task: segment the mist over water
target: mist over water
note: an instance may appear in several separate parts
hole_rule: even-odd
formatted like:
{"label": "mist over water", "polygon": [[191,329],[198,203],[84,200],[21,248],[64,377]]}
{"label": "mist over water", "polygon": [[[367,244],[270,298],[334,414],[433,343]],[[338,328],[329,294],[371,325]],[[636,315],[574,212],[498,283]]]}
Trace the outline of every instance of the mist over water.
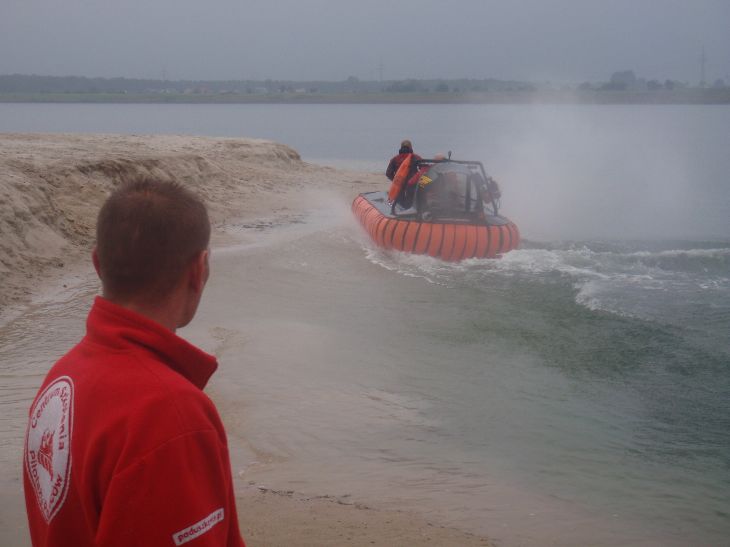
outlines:
{"label": "mist over water", "polygon": [[[515,185],[515,205],[526,231],[541,239],[669,239],[726,238],[730,231],[727,219],[730,212],[730,203],[718,189],[730,180],[727,162],[722,160],[722,150],[727,144],[721,125],[728,122],[728,110],[689,112],[670,108],[604,107],[594,111],[563,108],[537,111],[530,121],[531,125],[510,153],[508,143],[502,149],[498,166],[504,169],[505,184]],[[709,219],[707,212],[714,210],[717,215]]]}

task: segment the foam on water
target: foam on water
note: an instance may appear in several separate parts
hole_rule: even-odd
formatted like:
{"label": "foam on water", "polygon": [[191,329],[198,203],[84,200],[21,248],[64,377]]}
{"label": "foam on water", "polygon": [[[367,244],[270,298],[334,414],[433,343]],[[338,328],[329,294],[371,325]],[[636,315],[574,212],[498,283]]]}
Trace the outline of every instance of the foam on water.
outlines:
{"label": "foam on water", "polygon": [[648,250],[634,250],[615,244],[611,250],[602,249],[606,244],[583,243],[547,248],[527,248],[510,252],[499,259],[471,259],[456,263],[446,263],[429,257],[382,251],[369,245],[365,247],[368,259],[378,265],[406,276],[423,278],[432,283],[453,284],[458,278],[468,285],[477,286],[497,277],[529,279],[539,282],[562,280],[570,283],[574,289],[576,303],[590,310],[649,320],[664,320],[669,308],[695,303],[700,304],[730,306],[730,248],[726,247]]}

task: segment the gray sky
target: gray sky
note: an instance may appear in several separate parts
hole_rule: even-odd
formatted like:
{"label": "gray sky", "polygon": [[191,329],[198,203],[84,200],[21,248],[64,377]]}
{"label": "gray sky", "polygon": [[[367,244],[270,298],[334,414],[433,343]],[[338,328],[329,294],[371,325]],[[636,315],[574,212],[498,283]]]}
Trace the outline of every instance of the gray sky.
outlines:
{"label": "gray sky", "polygon": [[470,77],[562,82],[605,81],[613,71],[631,69],[640,77],[698,82],[700,75],[700,57],[703,44],[707,55],[706,74],[709,83],[720,77],[730,83],[730,0],[455,0],[438,2],[423,0],[0,0],[0,74],[19,73],[28,74],[138,77],[180,79],[247,79],[342,80],[352,75],[362,79],[378,79],[380,62],[384,79]]}

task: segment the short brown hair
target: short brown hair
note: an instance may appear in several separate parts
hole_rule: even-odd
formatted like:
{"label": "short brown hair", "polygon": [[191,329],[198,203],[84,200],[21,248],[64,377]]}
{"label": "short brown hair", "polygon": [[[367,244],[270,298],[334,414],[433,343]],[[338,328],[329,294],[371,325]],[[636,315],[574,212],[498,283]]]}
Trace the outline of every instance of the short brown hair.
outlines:
{"label": "short brown hair", "polygon": [[113,192],[103,205],[98,215],[96,233],[100,275],[106,296],[116,298],[145,297],[155,299],[167,296],[178,282],[185,266],[200,252],[208,248],[210,236],[210,224],[205,205],[198,197],[178,183],[147,178],[142,178],[126,183]]}

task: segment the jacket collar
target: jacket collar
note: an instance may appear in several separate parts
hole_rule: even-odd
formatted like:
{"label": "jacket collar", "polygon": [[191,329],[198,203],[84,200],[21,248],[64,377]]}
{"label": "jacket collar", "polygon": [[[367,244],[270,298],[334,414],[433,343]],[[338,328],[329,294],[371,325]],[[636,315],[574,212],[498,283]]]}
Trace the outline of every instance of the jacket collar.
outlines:
{"label": "jacket collar", "polygon": [[111,302],[103,297],[97,296],[87,319],[87,336],[91,341],[118,350],[138,350],[152,354],[155,358],[180,374],[202,390],[217,368],[216,358],[196,347],[161,325],[144,316]]}

